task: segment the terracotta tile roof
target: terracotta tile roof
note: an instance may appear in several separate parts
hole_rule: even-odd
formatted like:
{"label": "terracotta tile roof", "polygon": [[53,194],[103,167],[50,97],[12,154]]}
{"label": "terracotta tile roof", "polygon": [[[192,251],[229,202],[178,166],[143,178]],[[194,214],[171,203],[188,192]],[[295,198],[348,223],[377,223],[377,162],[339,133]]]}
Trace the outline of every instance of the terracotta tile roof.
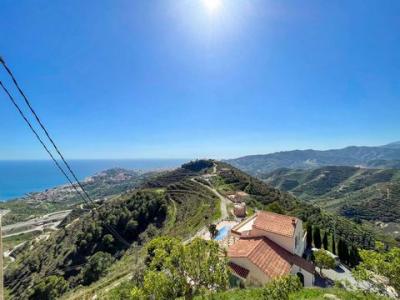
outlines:
{"label": "terracotta tile roof", "polygon": [[248,259],[268,276],[268,277],[273,278],[289,274],[292,266],[296,265],[305,270],[311,273],[315,273],[315,268],[311,263],[296,255],[290,253],[275,243],[265,237],[243,237],[236,242],[236,243],[229,247],[228,252],[228,257],[244,257]]}
{"label": "terracotta tile roof", "polygon": [[249,270],[238,265],[232,262],[229,262],[229,266],[234,273],[235,273],[241,277],[245,279],[246,279],[249,273]]}
{"label": "terracotta tile roof", "polygon": [[253,225],[255,228],[281,235],[291,237],[293,237],[295,230],[295,226],[300,219],[294,217],[263,211],[258,212]]}

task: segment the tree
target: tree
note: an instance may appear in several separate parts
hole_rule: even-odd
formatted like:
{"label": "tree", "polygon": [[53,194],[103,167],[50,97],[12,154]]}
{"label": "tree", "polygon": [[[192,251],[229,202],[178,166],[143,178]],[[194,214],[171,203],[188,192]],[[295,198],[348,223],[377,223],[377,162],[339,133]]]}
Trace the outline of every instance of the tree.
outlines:
{"label": "tree", "polygon": [[350,267],[354,268],[355,267],[358,265],[361,259],[359,255],[358,249],[354,246],[353,245],[350,249],[349,254],[349,263]]}
{"label": "tree", "polygon": [[335,238],[334,234],[332,234],[332,253],[336,255],[336,245]]}
{"label": "tree", "polygon": [[82,271],[83,277],[83,281],[85,285],[88,285],[93,282],[97,280],[104,275],[106,270],[111,266],[114,261],[114,259],[111,255],[111,254],[99,251],[94,254],[94,255],[90,257],[88,262]]}
{"label": "tree", "polygon": [[[147,247],[147,256],[146,260],[148,267],[145,276],[144,290],[147,295],[159,299],[171,299],[178,296],[183,296],[190,298],[194,295],[210,290],[215,291],[226,290],[228,282],[228,275],[226,257],[221,257],[221,253],[218,244],[213,241],[207,241],[197,238],[190,243],[185,245],[177,239],[168,237],[160,237],[151,241]],[[156,287],[152,286],[156,280],[160,286]]]}
{"label": "tree", "polygon": [[319,250],[314,253],[315,258],[314,262],[318,268],[319,266],[321,278],[322,276],[323,278],[322,269],[331,269],[335,267],[335,259],[325,250]]}
{"label": "tree", "polygon": [[211,239],[215,239],[215,238],[218,234],[219,231],[217,229],[215,224],[209,224],[208,227],[209,232],[211,237]]}
{"label": "tree", "polygon": [[145,294],[150,295],[156,299],[175,299],[180,296],[181,286],[184,283],[180,281],[175,281],[175,278],[166,273],[167,272],[148,271],[145,276],[144,280],[143,289]]}
{"label": "tree", "polygon": [[30,298],[36,300],[51,300],[56,299],[65,292],[68,288],[68,282],[64,278],[60,276],[53,275],[44,278],[34,285],[34,291]]}
{"label": "tree", "polygon": [[394,247],[388,251],[384,251],[380,244],[382,243],[377,243],[378,251],[370,250],[360,250],[359,254],[361,259],[360,263],[353,272],[354,276],[357,280],[367,281],[372,290],[379,291],[383,294],[387,294],[387,287],[384,281],[378,276],[382,276],[388,279],[389,285],[396,289],[399,294],[400,290],[400,248]]}
{"label": "tree", "polygon": [[313,238],[314,242],[314,246],[319,249],[321,248],[321,238],[320,229],[319,227],[315,227],[314,229]]}
{"label": "tree", "polygon": [[324,234],[322,242],[323,246],[324,249],[327,250],[328,250],[328,240],[327,231],[325,231]]}
{"label": "tree", "polygon": [[102,241],[103,244],[105,249],[108,250],[112,250],[114,245],[114,238],[111,234],[107,234],[103,236]]}
{"label": "tree", "polygon": [[299,278],[296,276],[290,275],[288,276],[280,277],[266,284],[266,285],[263,289],[263,293],[264,299],[273,300],[285,300],[289,299],[289,294],[296,292],[302,289],[302,285]]}
{"label": "tree", "polygon": [[342,262],[347,264],[348,262],[348,258],[349,256],[348,251],[348,247],[345,241],[341,239],[339,240],[338,249],[338,255],[339,257]]}
{"label": "tree", "polygon": [[307,224],[307,228],[306,243],[307,248],[311,248],[312,246],[313,239],[312,236],[313,234],[312,230],[312,226],[311,224]]}
{"label": "tree", "polygon": [[284,210],[283,209],[277,202],[274,202],[270,204],[266,207],[266,210],[276,213],[280,214],[284,214]]}
{"label": "tree", "polygon": [[129,220],[126,226],[126,232],[128,235],[135,236],[137,233],[138,226],[138,222],[135,220]]}

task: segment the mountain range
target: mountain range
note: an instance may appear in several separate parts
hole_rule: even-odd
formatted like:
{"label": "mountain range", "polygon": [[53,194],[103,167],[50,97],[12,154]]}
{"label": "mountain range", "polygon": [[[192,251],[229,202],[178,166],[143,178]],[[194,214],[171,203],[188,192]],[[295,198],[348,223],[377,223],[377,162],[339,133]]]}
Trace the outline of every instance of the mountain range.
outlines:
{"label": "mountain range", "polygon": [[226,197],[234,192],[242,191],[248,195],[245,200],[249,210],[264,209],[295,216],[328,232],[335,232],[337,238],[346,241],[349,245],[369,249],[374,246],[374,240],[387,237],[379,236],[362,224],[358,224],[345,218],[328,213],[312,204],[297,199],[289,193],[282,191],[223,162],[202,160],[185,164],[173,171],[160,172],[140,179],[141,183],[134,179],[136,188],[127,190],[99,203],[96,209],[90,210],[81,205],[76,205],[70,217],[62,223],[58,231],[47,234],[42,238],[33,239],[19,247],[14,262],[5,269],[5,285],[10,299],[48,299],[41,296],[50,288],[58,287],[56,297],[64,299],[114,299],[107,296],[111,287],[115,287],[123,281],[141,281],[146,267],[142,251],[145,244],[155,237],[162,235],[188,240],[199,232],[206,230],[206,226],[223,218],[219,194]]}
{"label": "mountain range", "polygon": [[375,223],[383,228],[385,232],[400,237],[400,169],[371,169],[343,166],[327,166],[310,170],[294,169],[278,169],[267,174],[262,175],[261,178],[267,183],[277,188],[291,193],[298,198],[315,204],[326,209],[357,221],[370,221]]}
{"label": "mountain range", "polygon": [[250,174],[255,175],[265,174],[280,168],[301,169],[311,169],[326,166],[355,166],[367,168],[400,168],[400,142],[396,142],[385,145],[371,147],[367,146],[350,146],[342,149],[322,150],[301,150],[285,151],[268,154],[246,156],[234,159],[227,160],[228,163]]}

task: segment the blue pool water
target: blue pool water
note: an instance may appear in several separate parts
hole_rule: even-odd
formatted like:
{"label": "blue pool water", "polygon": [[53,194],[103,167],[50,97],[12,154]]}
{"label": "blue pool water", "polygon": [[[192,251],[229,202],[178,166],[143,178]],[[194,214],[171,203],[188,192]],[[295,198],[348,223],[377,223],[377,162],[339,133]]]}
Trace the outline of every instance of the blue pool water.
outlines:
{"label": "blue pool water", "polygon": [[223,240],[228,234],[231,228],[231,226],[225,225],[227,226],[222,227],[218,232],[217,237],[216,235],[215,240]]}

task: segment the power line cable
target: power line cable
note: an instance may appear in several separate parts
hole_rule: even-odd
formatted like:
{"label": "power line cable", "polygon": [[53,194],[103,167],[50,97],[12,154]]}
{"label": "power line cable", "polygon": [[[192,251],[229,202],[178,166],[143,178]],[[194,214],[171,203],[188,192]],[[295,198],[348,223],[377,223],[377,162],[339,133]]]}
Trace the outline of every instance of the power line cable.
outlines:
{"label": "power line cable", "polygon": [[[20,87],[16,79],[11,71],[7,66],[2,58],[0,56],[0,62],[4,67],[12,79],[18,90],[24,99],[27,105],[37,121],[63,162],[82,191],[87,198],[87,200],[74,184],[65,171],[60,165],[41,138],[37,132],[33,127],[10,93],[0,80],[1,86],[8,96],[10,100],[18,111],[21,116],[25,121],[38,140],[44,148],[58,168],[77,192],[80,197],[87,203],[88,203],[95,208],[95,202],[93,201],[80,182],[70,166],[67,162],[64,157],[47,130],[36,113],[29,101]],[[131,245],[113,228],[105,223],[104,226],[119,240],[126,246],[128,247]]]}
{"label": "power line cable", "polygon": [[[8,90],[0,80],[0,85],[12,103],[28,126],[42,146],[51,158],[54,163],[61,172],[66,178],[71,185],[77,193],[87,204],[93,208],[96,208],[95,202],[90,199],[91,198],[86,199],[79,189],[73,182],[68,175],[55,158],[42,139],[32,125],[13,97]],[[105,223],[104,226],[118,239],[125,245],[129,247],[131,245],[113,228]],[[83,189],[82,185],[79,186]]]}
{"label": "power line cable", "polygon": [[73,187],[80,196],[80,192],[73,183],[71,179],[69,177],[65,172],[48,148],[32,125],[18,105],[13,97],[8,90],[0,80],[0,85],[9,98],[12,103],[19,113],[31,130],[37,139],[51,158],[54,163],[57,167],[67,179],[68,181]]}
{"label": "power line cable", "polygon": [[33,108],[30,102],[21,88],[18,83],[15,77],[10,69],[6,64],[4,60],[1,57],[0,62],[10,76],[12,80],[19,92],[23,98],[26,104],[29,108],[31,112],[42,129],[54,148],[65,165],[77,183],[83,191],[87,198],[91,201],[92,201],[88,194],[86,193],[77,177],[57,146],[51,137],[48,131],[45,127],[37,114]]}

